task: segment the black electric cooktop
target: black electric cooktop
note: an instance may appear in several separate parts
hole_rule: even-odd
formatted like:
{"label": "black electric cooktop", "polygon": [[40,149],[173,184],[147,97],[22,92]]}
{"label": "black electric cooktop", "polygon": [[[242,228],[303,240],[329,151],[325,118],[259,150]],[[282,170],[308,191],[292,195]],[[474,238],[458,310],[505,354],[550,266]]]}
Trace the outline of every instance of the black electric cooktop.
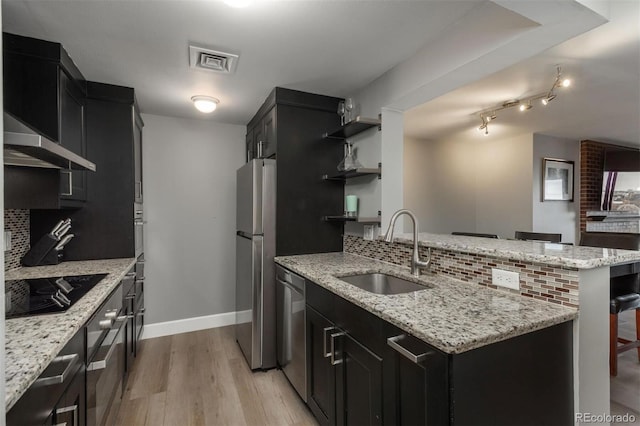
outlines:
{"label": "black electric cooktop", "polygon": [[92,275],[69,276],[6,281],[5,287],[11,294],[4,294],[6,298],[10,299],[10,303],[7,304],[5,318],[12,318],[60,312],[65,311],[101,281],[108,274],[96,274]]}

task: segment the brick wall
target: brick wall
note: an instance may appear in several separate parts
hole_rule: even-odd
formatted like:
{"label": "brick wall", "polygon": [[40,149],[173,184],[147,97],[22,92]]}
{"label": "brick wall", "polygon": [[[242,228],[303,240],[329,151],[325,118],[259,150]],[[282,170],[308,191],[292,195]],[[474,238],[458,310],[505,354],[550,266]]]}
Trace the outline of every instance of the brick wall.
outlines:
{"label": "brick wall", "polygon": [[585,231],[587,219],[585,212],[600,209],[604,160],[604,156],[606,149],[609,145],[593,141],[586,140],[580,142],[580,231]]}
{"label": "brick wall", "polygon": [[601,198],[604,160],[605,152],[609,149],[631,149],[628,147],[614,145],[588,140],[580,142],[580,231],[586,231],[586,211],[601,210]]}

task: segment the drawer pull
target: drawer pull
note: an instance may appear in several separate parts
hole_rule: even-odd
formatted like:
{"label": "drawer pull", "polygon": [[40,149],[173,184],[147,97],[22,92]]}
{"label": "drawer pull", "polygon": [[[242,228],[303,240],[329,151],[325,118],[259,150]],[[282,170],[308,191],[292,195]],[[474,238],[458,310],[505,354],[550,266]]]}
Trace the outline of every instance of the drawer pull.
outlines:
{"label": "drawer pull", "polygon": [[103,330],[107,330],[112,328],[114,321],[113,319],[106,319],[104,320],[100,320],[99,323],[99,328]]}
{"label": "drawer pull", "polygon": [[417,355],[407,349],[399,344],[399,342],[406,338],[406,334],[402,334],[397,336],[391,337],[387,339],[387,344],[399,353],[414,363],[417,364],[421,363],[426,360],[426,359],[431,352],[425,352]]}
{"label": "drawer pull", "polygon": [[343,363],[343,359],[336,359],[335,356],[335,339],[345,335],[347,334],[344,332],[337,332],[339,333],[335,333],[331,334],[331,343],[330,345],[331,351],[330,358],[332,367],[333,366]]}
{"label": "drawer pull", "polygon": [[56,426],[78,426],[78,405],[73,405],[71,406],[65,407],[57,409],[56,410],[56,416],[60,416],[70,412],[72,413],[72,421],[71,425],[69,425],[66,421],[62,423],[58,423]]}
{"label": "drawer pull", "polygon": [[70,354],[56,357],[53,361],[54,363],[61,362],[67,362],[67,365],[64,370],[61,374],[49,377],[38,378],[34,383],[34,385],[39,386],[48,386],[56,384],[60,384],[64,383],[73,369],[73,368],[77,363],[79,356],[78,354]]}
{"label": "drawer pull", "polygon": [[100,360],[96,360],[90,363],[87,367],[87,371],[93,371],[106,369],[115,351],[119,346],[119,345],[117,340],[126,323],[125,321],[120,327],[113,340],[104,358]]}
{"label": "drawer pull", "polygon": [[330,331],[337,329],[336,328],[332,326],[330,327],[325,327],[323,330],[323,354],[324,358],[328,358],[331,356],[331,352],[327,348],[327,332]]}

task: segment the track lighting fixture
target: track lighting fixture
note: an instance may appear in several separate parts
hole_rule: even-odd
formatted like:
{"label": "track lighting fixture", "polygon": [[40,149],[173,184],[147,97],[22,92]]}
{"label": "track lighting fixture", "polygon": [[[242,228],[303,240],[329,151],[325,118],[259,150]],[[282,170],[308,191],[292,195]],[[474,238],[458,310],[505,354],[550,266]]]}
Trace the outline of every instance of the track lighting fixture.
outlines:
{"label": "track lighting fixture", "polygon": [[497,118],[496,112],[517,106],[520,111],[523,112],[533,108],[533,101],[541,100],[542,105],[546,106],[550,102],[554,100],[557,96],[555,92],[555,88],[566,88],[570,86],[572,82],[569,78],[563,78],[560,65],[556,69],[557,73],[553,84],[548,92],[540,93],[524,99],[514,99],[506,101],[501,104],[494,107],[483,110],[478,113],[481,119],[481,125],[478,129],[488,136],[488,126],[489,122]]}
{"label": "track lighting fixture", "polygon": [[481,114],[482,124],[478,129],[479,131],[483,131],[484,129],[484,135],[487,136],[488,134],[488,127],[489,123],[492,119],[496,118],[494,113],[494,115],[490,115],[486,116],[482,115]]}

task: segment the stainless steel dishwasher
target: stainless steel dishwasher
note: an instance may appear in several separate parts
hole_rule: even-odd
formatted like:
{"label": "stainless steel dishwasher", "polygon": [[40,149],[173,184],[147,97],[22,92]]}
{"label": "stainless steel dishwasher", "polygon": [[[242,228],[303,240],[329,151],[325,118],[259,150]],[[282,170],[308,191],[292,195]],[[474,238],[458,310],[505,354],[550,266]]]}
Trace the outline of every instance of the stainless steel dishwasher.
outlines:
{"label": "stainless steel dishwasher", "polygon": [[306,361],[305,357],[306,349],[305,314],[305,279],[281,267],[277,266],[276,272],[277,342],[277,361],[285,375],[303,400],[307,402],[306,383]]}

